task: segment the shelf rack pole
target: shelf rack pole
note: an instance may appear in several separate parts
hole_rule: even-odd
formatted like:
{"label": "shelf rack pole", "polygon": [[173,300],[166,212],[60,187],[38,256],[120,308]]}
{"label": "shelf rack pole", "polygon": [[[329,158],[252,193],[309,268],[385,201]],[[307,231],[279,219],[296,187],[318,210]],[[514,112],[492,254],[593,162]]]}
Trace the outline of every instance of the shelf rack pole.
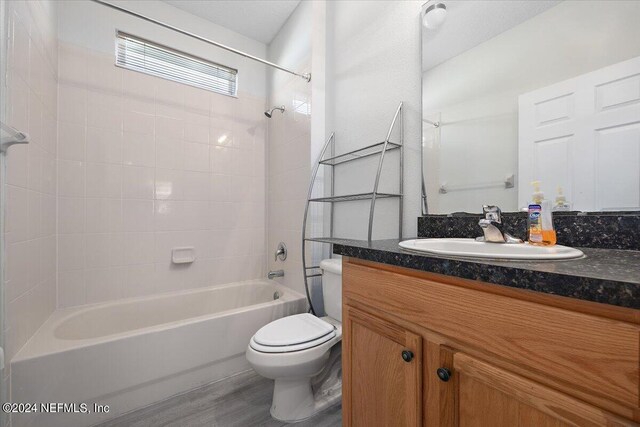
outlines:
{"label": "shelf rack pole", "polygon": [[313,306],[309,289],[308,277],[317,277],[314,275],[308,275],[307,270],[314,267],[307,268],[306,263],[306,249],[307,237],[306,239],[307,221],[309,207],[317,174],[320,166],[320,162],[324,157],[326,151],[330,143],[331,143],[335,140],[334,133],[333,132],[325,143],[319,155],[318,159],[315,163],[311,175],[311,180],[309,186],[307,200],[304,213],[302,231],[302,249],[301,253],[302,259],[305,290],[311,313],[317,315]]}
{"label": "shelf rack pole", "polygon": [[[386,150],[390,141],[391,135],[397,120],[401,115],[403,104],[403,102],[400,102],[395,114],[380,154],[380,158],[372,194],[368,228],[368,241],[372,240],[373,223],[375,210],[376,198],[378,191],[379,182],[383,164]],[[403,202],[403,196],[401,191],[400,193],[399,202],[401,206]],[[401,229],[402,226],[402,216],[399,220]],[[400,149],[401,160],[402,162],[402,148]],[[402,186],[402,178],[400,181],[400,186]],[[402,132],[401,134],[401,140],[402,138]],[[400,167],[401,171],[402,167]]]}
{"label": "shelf rack pole", "polygon": [[[334,228],[334,214],[335,204],[330,202],[330,231],[329,229],[330,238],[333,238]],[[329,169],[331,169],[331,176],[330,193],[333,198],[335,195],[335,165]],[[331,157],[334,158],[335,156],[335,137],[333,137],[331,145]],[[330,244],[330,250],[329,257],[331,258],[333,251],[333,244]]]}
{"label": "shelf rack pole", "polygon": [[404,186],[403,184],[404,170],[404,113],[402,107],[402,102],[400,105],[400,132],[399,173],[399,194],[401,195],[398,202],[399,206],[399,240],[402,240],[403,236],[403,204]]}

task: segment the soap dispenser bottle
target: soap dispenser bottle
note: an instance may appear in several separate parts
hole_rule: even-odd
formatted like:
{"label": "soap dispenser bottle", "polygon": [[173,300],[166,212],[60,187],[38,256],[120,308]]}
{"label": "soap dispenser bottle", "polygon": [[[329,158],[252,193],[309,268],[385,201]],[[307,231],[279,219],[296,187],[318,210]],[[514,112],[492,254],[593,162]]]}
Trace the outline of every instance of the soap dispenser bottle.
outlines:
{"label": "soap dispenser bottle", "polygon": [[532,197],[532,201],[528,208],[529,243],[536,245],[556,245],[556,234],[553,225],[551,207],[549,201],[544,199],[544,195],[540,188],[540,181],[533,181],[534,191]]}
{"label": "soap dispenser bottle", "polygon": [[568,211],[572,210],[570,205],[567,201],[565,196],[564,196],[562,187],[559,186],[557,189],[557,195],[555,201],[554,208],[553,206],[553,211]]}

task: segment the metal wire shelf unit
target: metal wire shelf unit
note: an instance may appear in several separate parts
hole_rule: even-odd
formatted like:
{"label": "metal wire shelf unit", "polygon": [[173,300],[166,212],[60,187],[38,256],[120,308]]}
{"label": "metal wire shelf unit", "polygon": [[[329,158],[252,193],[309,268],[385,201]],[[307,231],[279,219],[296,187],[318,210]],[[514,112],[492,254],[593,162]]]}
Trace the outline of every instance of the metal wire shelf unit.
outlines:
{"label": "metal wire shelf unit", "polygon": [[[403,114],[403,102],[399,103],[384,141],[335,156],[335,133],[332,133],[323,146],[317,160],[313,166],[303,220],[302,239],[302,259],[305,290],[311,313],[316,314],[311,298],[309,287],[309,279],[322,276],[318,265],[307,266],[306,247],[308,242],[327,243],[317,239],[306,237],[310,203],[315,202],[330,203],[329,234],[329,238],[333,238],[334,220],[334,203],[362,200],[371,200],[369,211],[368,234],[368,240],[372,241],[373,225],[375,213],[376,200],[384,198],[398,198],[398,208],[399,220],[398,235],[402,240],[403,212],[403,171],[404,137]],[[371,192],[341,195],[335,195],[335,167],[375,155],[379,155],[377,170]],[[383,193],[378,191],[382,169],[386,152],[399,150],[399,193]],[[312,197],[320,165],[331,167],[330,195],[322,197]],[[399,122],[399,142],[392,142],[391,137]]]}
{"label": "metal wire shelf unit", "polygon": [[[346,195],[337,196],[333,196],[309,199],[310,202],[339,202],[352,201],[372,199],[375,193],[362,193]],[[401,194],[377,193],[376,195],[377,199],[384,198],[403,197]]]}
{"label": "metal wire shelf unit", "polygon": [[[331,165],[335,166],[344,163],[379,154],[382,151],[385,141],[378,143],[352,151],[325,159],[320,161],[320,164],[327,165]],[[401,145],[389,141],[386,152],[401,148]]]}

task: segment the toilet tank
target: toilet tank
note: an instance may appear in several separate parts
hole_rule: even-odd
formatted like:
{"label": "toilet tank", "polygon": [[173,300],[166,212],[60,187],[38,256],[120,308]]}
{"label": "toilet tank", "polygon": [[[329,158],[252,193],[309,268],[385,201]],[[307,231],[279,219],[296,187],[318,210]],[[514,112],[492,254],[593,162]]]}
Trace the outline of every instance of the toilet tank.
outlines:
{"label": "toilet tank", "polygon": [[342,264],[341,259],[326,259],[321,261],[320,266],[322,273],[323,303],[326,315],[341,322],[342,320]]}

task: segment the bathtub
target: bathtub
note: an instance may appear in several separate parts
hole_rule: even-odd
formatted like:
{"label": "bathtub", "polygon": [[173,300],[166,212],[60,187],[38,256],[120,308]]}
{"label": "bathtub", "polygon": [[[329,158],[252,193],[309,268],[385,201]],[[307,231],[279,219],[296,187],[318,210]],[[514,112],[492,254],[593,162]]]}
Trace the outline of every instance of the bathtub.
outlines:
{"label": "bathtub", "polygon": [[109,413],[35,413],[12,416],[13,427],[31,426],[64,427],[89,426],[250,368],[244,354],[251,337],[260,327],[278,318],[303,312],[306,307],[305,297],[270,280],[253,280],[200,289],[59,310],[54,313],[11,361],[11,402],[64,403],[86,403],[90,412],[96,404],[109,406]]}

